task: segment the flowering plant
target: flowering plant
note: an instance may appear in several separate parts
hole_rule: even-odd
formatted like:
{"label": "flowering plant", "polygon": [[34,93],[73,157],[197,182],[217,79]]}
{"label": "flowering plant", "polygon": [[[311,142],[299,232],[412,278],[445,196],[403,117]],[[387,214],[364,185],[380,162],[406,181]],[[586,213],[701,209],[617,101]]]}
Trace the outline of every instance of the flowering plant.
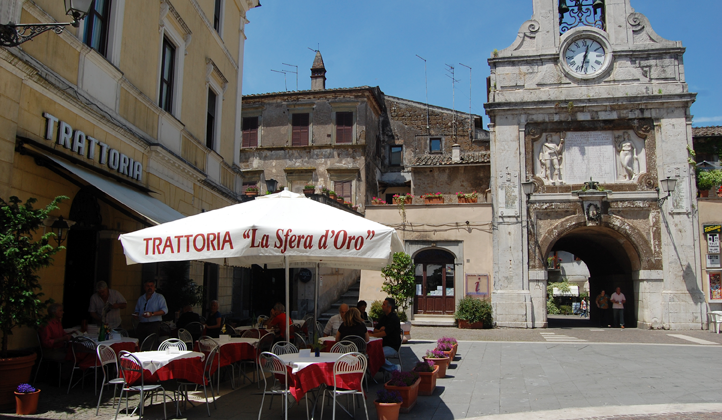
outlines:
{"label": "flowering plant", "polygon": [[408,199],[406,198],[411,198],[415,197],[411,194],[410,193],[406,194],[394,194],[393,197],[394,199],[403,200]]}
{"label": "flowering plant", "polygon": [[476,191],[474,191],[470,193],[457,192],[456,194],[457,198],[478,198],[478,192]]}
{"label": "flowering plant", "polygon": [[447,358],[448,356],[440,350],[435,349],[433,350],[427,350],[426,355],[427,358],[433,358],[438,359]]}
{"label": "flowering plant", "polygon": [[456,339],[452,337],[447,337],[445,336],[437,340],[437,344],[444,343],[448,343],[453,346],[454,344],[458,344],[457,340]]}
{"label": "flowering plant", "polygon": [[393,371],[391,375],[391,380],[387,383],[391,386],[403,387],[407,387],[412,385],[418,380],[419,376],[418,372],[412,371],[411,372]]}
{"label": "flowering plant", "polygon": [[437,343],[437,350],[444,351],[451,351],[453,347],[453,345],[449,343],[443,342],[439,343]]}
{"label": "flowering plant", "polygon": [[330,195],[334,195],[334,196],[336,195],[335,191],[331,190],[329,190],[328,193]]}
{"label": "flowering plant", "polygon": [[413,370],[415,372],[433,372],[434,370],[434,362],[430,360],[423,360],[425,361],[421,361],[416,364]]}
{"label": "flowering plant", "polygon": [[402,397],[399,392],[395,391],[389,391],[385,389],[380,389],[382,390],[377,391],[377,397],[376,401],[380,403],[399,403],[403,402]]}
{"label": "flowering plant", "polygon": [[372,203],[375,204],[386,204],[386,202],[385,201],[381,199],[376,197],[372,197]]}
{"label": "flowering plant", "polygon": [[440,192],[435,192],[437,193],[428,193],[421,196],[423,198],[428,198],[441,197],[444,195]]}
{"label": "flowering plant", "polygon": [[17,389],[16,390],[17,393],[31,393],[36,392],[35,388],[29,384],[25,383],[18,385]]}
{"label": "flowering plant", "polygon": [[245,191],[248,192],[258,192],[259,190],[257,186],[248,186]]}

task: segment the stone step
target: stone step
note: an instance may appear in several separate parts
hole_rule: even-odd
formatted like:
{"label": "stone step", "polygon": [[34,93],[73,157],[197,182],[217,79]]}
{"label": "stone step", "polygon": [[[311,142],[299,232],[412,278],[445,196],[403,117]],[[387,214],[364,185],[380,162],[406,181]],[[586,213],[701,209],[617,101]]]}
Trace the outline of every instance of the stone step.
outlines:
{"label": "stone step", "polygon": [[412,325],[425,326],[443,326],[454,327],[456,326],[456,322],[452,315],[430,315],[416,314],[411,321]]}

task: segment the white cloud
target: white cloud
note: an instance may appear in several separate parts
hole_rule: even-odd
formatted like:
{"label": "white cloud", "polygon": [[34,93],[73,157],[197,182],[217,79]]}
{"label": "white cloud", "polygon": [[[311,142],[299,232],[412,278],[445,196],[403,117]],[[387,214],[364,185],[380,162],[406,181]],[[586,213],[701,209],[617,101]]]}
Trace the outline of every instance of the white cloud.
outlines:
{"label": "white cloud", "polygon": [[693,118],[693,123],[705,123],[718,122],[722,122],[722,116],[717,116],[713,117],[704,117],[696,118],[698,117]]}

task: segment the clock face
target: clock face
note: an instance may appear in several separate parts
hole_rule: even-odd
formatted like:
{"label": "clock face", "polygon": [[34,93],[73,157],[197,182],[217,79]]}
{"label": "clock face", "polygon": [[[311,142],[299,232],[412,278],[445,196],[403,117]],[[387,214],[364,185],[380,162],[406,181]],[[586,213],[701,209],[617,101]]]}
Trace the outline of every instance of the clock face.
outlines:
{"label": "clock face", "polygon": [[602,69],[606,58],[606,54],[603,46],[598,42],[592,39],[586,38],[580,38],[570,43],[564,54],[564,58],[570,70],[576,74],[585,75],[591,75],[596,73]]}

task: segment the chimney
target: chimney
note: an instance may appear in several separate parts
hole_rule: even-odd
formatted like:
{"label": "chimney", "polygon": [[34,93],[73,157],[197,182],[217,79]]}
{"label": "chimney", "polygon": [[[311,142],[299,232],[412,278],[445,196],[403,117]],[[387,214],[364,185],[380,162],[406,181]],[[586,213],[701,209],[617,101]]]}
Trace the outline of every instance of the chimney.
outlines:
{"label": "chimney", "polygon": [[325,85],[326,77],[325,78],[326,71],[325,67],[320,51],[317,51],[314,60],[311,70],[312,87],[311,90],[324,90],[326,89]]}
{"label": "chimney", "polygon": [[452,162],[455,163],[459,163],[461,162],[460,149],[460,145],[458,144],[453,144],[452,147]]}

